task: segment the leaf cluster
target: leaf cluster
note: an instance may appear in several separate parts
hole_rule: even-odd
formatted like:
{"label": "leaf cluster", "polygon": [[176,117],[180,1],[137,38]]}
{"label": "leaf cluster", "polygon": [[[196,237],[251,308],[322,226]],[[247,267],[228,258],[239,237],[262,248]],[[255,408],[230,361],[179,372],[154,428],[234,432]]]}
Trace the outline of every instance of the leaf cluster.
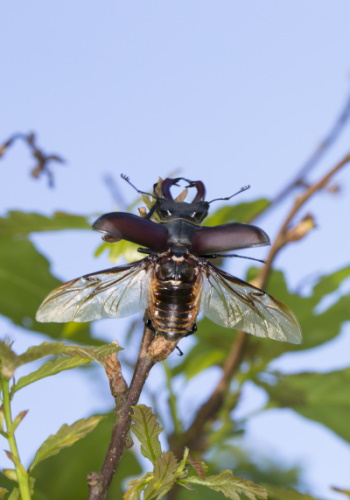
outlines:
{"label": "leaf cluster", "polygon": [[141,442],[141,452],[144,457],[150,460],[153,466],[153,471],[147,473],[139,479],[130,481],[126,484],[129,488],[124,496],[124,500],[137,500],[141,497],[145,500],[159,500],[176,485],[182,486],[190,491],[195,491],[194,486],[203,486],[217,492],[223,493],[225,497],[234,500],[240,500],[241,494],[250,500],[266,499],[267,495],[265,489],[248,480],[234,476],[230,470],[224,470],[214,475],[207,475],[207,467],[204,462],[194,460],[188,455],[190,450],[186,449],[182,460],[178,461],[172,451],[162,451],[158,436],[162,430],[150,408],[144,405],[139,405],[134,408],[132,431]]}

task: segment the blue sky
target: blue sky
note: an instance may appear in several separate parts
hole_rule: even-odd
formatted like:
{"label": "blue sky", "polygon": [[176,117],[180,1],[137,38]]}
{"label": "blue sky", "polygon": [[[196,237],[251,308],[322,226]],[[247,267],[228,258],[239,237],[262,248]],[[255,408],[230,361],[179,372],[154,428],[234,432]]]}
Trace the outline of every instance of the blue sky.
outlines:
{"label": "blue sky", "polygon": [[[74,2],[63,1],[56,3],[34,0],[30,2],[8,2],[2,6],[1,46],[1,87],[0,142],[16,131],[37,131],[41,145],[49,152],[60,153],[68,162],[55,168],[56,190],[47,190],[44,179],[37,182],[28,177],[30,158],[22,144],[9,151],[1,165],[0,209],[22,209],[51,213],[56,210],[95,214],[113,210],[116,206],[103,179],[106,174],[113,175],[127,203],[134,200],[135,192],[118,178],[123,171],[142,189],[148,190],[159,176],[165,177],[178,168],[187,178],[204,180],[209,199],[229,195],[244,185],[251,184],[251,190],[241,195],[243,201],[276,194],[319,143],[342,107],[350,90],[350,33],[349,29],[350,5],[346,0],[277,1],[190,1]],[[348,167],[335,178],[342,189],[337,197],[322,193],[305,208],[316,216],[317,229],[301,243],[296,244],[278,257],[277,265],[286,270],[291,287],[295,287],[304,277],[337,269],[349,263],[349,240],[347,220],[350,209],[349,194],[350,176]],[[275,451],[292,420],[302,438],[291,442],[281,457],[286,460],[304,460],[309,465],[307,478],[315,493],[336,499],[341,497],[327,489],[329,483],[347,486],[350,453],[340,440],[318,427],[289,415],[276,418],[272,415],[253,419],[248,437]],[[54,260],[53,269],[60,278],[67,279],[108,266],[107,259],[93,260],[92,254],[99,241],[95,233],[35,237],[36,243]],[[329,369],[350,365],[349,327],[338,340],[314,353],[285,358],[278,366],[290,371],[305,369]],[[313,181],[350,150],[350,126],[311,176]],[[260,224],[272,237],[290,202],[280,205],[279,211]],[[65,418],[72,420],[90,411],[88,389],[77,381],[86,399]],[[31,408],[32,423],[40,416],[31,401],[35,393],[19,405]],[[46,415],[53,428],[44,428],[42,439],[57,428],[56,416]],[[27,339],[4,322],[5,330],[19,336],[18,345],[27,345]],[[318,442],[324,443],[325,456],[310,450]],[[24,452],[29,457],[34,445],[29,443]],[[262,249],[253,254],[263,258],[266,250]]]}

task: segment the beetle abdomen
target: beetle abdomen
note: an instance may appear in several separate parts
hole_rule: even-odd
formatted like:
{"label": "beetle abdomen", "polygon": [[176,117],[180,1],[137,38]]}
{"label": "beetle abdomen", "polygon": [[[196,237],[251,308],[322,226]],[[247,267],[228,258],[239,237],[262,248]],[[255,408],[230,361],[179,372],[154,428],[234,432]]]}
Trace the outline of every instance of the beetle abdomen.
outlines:
{"label": "beetle abdomen", "polygon": [[156,265],[155,272],[150,284],[149,299],[149,311],[151,320],[155,330],[169,340],[176,340],[184,336],[193,329],[199,311],[200,293],[200,277],[194,264],[191,259],[184,257],[179,258],[172,256],[165,256],[160,259]]}

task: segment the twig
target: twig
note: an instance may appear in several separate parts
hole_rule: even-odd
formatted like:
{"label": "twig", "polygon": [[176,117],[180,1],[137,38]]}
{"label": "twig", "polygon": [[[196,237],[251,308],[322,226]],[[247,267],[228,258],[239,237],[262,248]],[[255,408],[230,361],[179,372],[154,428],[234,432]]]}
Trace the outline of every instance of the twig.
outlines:
{"label": "twig", "polygon": [[[103,465],[101,469],[100,473],[91,473],[88,478],[89,492],[88,500],[105,500],[108,489],[127,444],[131,420],[132,408],[138,402],[142,389],[150,371],[156,362],[165,359],[175,348],[177,343],[166,339],[160,336],[154,338],[154,332],[145,326],[143,337],[136,366],[127,396],[124,400],[119,400],[120,406],[117,411],[117,419],[113,427],[111,439]],[[120,365],[115,367],[118,373],[117,377],[120,383]],[[123,387],[122,383],[119,387]]]}
{"label": "twig", "polygon": [[346,100],[345,104],[335,122],[326,136],[307,160],[301,167],[294,180],[291,182],[284,188],[278,194],[273,200],[270,206],[274,206],[284,199],[294,188],[301,185],[305,185],[305,177],[317,164],[338,138],[340,134],[350,117],[350,94]]}
{"label": "twig", "polygon": [[54,187],[54,182],[53,175],[49,167],[49,163],[54,162],[63,163],[65,162],[63,158],[55,154],[48,155],[41,150],[36,144],[36,137],[34,133],[25,134],[21,133],[15,133],[6,141],[0,146],[0,158],[4,155],[5,151],[11,146],[18,140],[21,140],[27,144],[36,163],[31,172],[32,177],[37,178],[43,173],[47,174],[48,179],[49,187]]}
{"label": "twig", "polygon": [[349,153],[316,183],[308,187],[303,194],[296,198],[293,206],[282,225],[271,247],[266,260],[266,264],[261,269],[259,275],[259,282],[257,286],[263,286],[266,282],[272,266],[272,264],[277,254],[288,241],[287,234],[289,225],[299,210],[311,197],[316,192],[324,188],[332,177],[345,165],[350,162],[350,153]]}

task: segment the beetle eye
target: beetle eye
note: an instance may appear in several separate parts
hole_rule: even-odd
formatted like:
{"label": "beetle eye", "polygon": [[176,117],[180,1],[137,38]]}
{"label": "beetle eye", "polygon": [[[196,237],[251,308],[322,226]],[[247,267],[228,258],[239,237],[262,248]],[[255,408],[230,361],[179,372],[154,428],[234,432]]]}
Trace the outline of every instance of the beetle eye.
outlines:
{"label": "beetle eye", "polygon": [[162,218],[167,217],[172,215],[172,213],[168,210],[162,209],[164,210],[160,210],[159,213],[159,214]]}

